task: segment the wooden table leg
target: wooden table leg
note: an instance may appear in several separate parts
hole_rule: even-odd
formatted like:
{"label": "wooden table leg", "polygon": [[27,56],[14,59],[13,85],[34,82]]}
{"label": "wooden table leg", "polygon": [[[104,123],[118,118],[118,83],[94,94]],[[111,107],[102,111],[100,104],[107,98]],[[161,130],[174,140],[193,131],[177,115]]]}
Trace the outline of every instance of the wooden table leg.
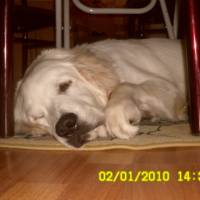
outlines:
{"label": "wooden table leg", "polygon": [[14,134],[14,127],[13,106],[13,92],[13,84],[14,86],[13,77],[13,70],[14,72],[13,65],[13,50],[12,46],[13,42],[12,27],[12,19],[13,11],[12,13],[13,5],[13,0],[0,0],[0,137],[4,137],[11,136]]}
{"label": "wooden table leg", "polygon": [[200,0],[186,0],[187,18],[187,45],[188,67],[189,76],[190,104],[190,110],[191,124],[192,132],[195,134],[199,135],[200,133],[200,24],[199,1]]}

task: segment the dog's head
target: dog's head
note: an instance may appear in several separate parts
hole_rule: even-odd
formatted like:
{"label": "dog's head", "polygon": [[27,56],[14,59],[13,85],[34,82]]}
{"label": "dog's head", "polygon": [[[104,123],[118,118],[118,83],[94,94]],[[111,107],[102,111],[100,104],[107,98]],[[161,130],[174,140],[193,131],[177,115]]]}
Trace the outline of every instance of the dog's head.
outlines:
{"label": "dog's head", "polygon": [[102,123],[104,119],[104,108],[107,102],[107,98],[108,94],[117,83],[118,81],[116,77],[109,66],[107,61],[99,59],[92,53],[90,51],[83,48],[78,48],[69,51],[65,50],[54,50],[44,51],[31,65],[26,72],[24,77],[18,84],[15,97],[15,128],[16,132],[30,132],[33,134],[47,132],[55,136],[58,140],[67,145],[68,144],[78,147],[87,141],[87,133]]}

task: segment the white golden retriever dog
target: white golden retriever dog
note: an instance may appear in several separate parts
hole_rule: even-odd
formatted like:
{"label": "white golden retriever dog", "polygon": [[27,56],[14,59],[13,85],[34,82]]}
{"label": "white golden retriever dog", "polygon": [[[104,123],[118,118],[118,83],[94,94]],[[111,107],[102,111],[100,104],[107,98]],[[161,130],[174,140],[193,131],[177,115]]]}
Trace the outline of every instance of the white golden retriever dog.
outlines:
{"label": "white golden retriever dog", "polygon": [[185,66],[181,44],[179,41],[164,39],[145,39],[143,40],[107,40],[90,44],[81,45],[71,50],[57,49],[47,50],[42,52],[31,65],[26,72],[23,79],[19,82],[16,90],[15,101],[15,131],[36,134],[50,133],[61,142],[66,145],[77,147],[81,146],[86,142],[99,137],[114,137],[124,139],[128,139],[135,136],[138,133],[140,121],[145,118],[152,120],[170,120],[174,121],[187,119],[186,106]]}

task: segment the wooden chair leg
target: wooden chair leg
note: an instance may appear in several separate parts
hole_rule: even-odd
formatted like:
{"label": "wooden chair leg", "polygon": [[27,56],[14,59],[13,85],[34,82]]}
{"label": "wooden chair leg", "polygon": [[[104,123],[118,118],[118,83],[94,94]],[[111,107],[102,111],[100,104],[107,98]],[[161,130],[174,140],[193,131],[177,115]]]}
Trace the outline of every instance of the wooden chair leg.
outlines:
{"label": "wooden chair leg", "polygon": [[200,25],[199,0],[186,0],[187,18],[187,49],[188,63],[189,81],[189,85],[190,89],[189,93],[190,99],[190,110],[191,124],[192,132],[197,135],[199,135],[200,133]]}
{"label": "wooden chair leg", "polygon": [[12,38],[12,19],[13,11],[12,13],[13,5],[13,0],[0,0],[0,137],[4,137],[11,136],[14,134],[14,127],[13,106],[13,95],[13,83],[14,85],[13,76],[13,71],[14,71],[12,63],[13,59],[13,57],[12,50],[13,52],[12,43],[13,43]]}

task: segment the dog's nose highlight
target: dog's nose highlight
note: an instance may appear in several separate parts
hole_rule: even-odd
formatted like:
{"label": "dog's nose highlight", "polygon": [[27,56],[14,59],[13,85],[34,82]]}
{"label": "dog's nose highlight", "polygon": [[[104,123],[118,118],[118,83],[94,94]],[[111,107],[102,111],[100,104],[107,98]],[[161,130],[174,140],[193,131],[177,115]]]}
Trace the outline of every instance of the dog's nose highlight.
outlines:
{"label": "dog's nose highlight", "polygon": [[55,128],[56,128],[56,133],[60,136],[62,137],[72,134],[73,130],[76,129],[77,125],[78,118],[76,114],[72,113],[67,113],[63,115],[62,115],[60,119],[58,121]]}

